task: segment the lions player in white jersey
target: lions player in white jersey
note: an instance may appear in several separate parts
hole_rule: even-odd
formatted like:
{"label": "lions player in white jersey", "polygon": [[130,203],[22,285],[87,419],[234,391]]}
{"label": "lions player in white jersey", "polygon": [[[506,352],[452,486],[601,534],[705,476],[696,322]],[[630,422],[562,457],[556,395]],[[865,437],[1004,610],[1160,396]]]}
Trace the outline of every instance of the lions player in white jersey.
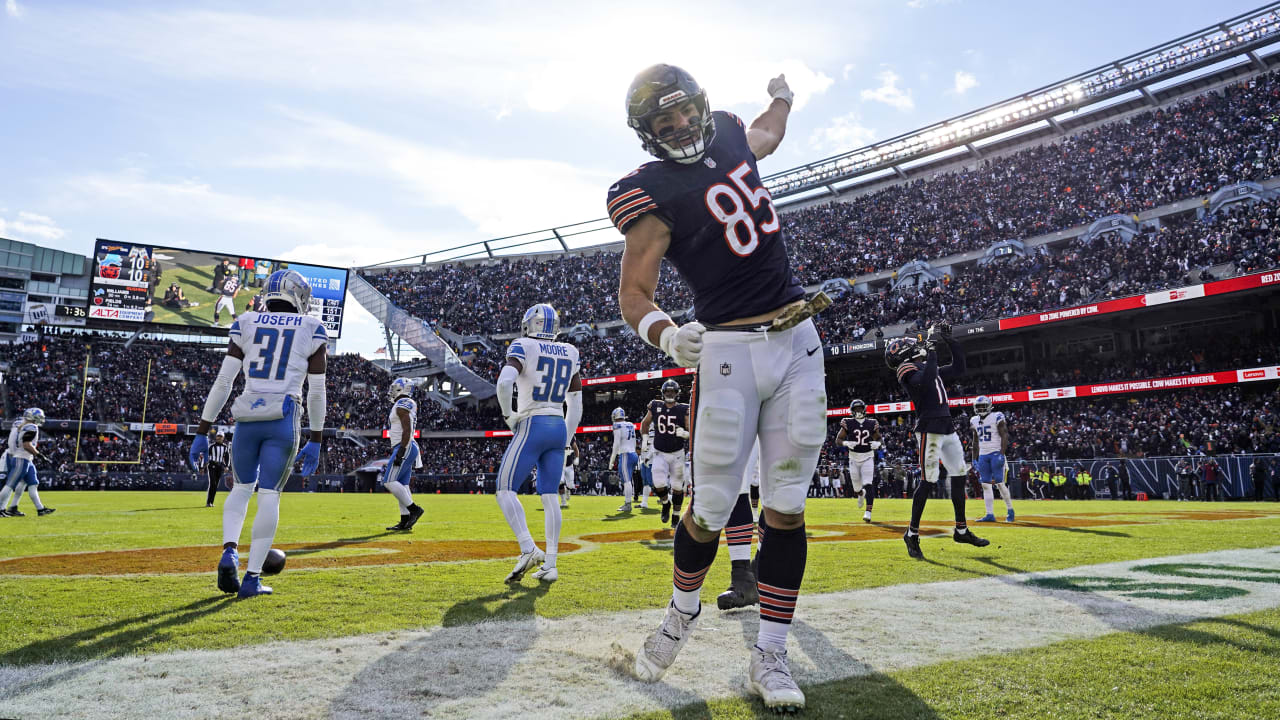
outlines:
{"label": "lions player in white jersey", "polygon": [[579,448],[575,437],[566,451],[565,465],[560,485],[560,508],[568,508],[570,495],[576,488],[575,471],[579,463]]}
{"label": "lions player in white jersey", "polygon": [[637,461],[635,425],[627,421],[625,409],[618,407],[612,413],[612,422],[613,444],[608,466],[612,470],[616,464],[620,485],[623,489],[624,503],[618,508],[619,512],[629,514],[632,510],[632,504],[634,496],[633,474]]}
{"label": "lions player in white jersey", "polygon": [[38,450],[39,428],[45,421],[45,412],[38,407],[25,410],[22,418],[14,421],[8,439],[6,468],[7,472],[4,488],[0,490],[0,517],[20,517],[25,515],[16,508],[24,490],[29,494],[39,517],[50,514],[56,510],[44,506],[38,494],[38,475],[33,462],[35,457],[45,458]]}
{"label": "lions player in white jersey", "polygon": [[[559,328],[558,314],[549,304],[538,304],[528,309],[522,319],[522,337],[512,341],[497,382],[497,397],[505,422],[513,432],[513,438],[502,459],[498,475],[496,497],[500,507],[519,544],[520,556],[505,582],[516,583],[534,564],[543,563],[533,577],[549,583],[559,578],[556,563],[561,522],[558,488],[563,474],[565,452],[572,442],[582,410],[579,352],[573,345],[555,341]],[[536,488],[543,502],[546,540],[546,552],[537,548],[528,529],[523,508],[516,494],[519,485],[537,467]],[[513,388],[518,389],[517,405],[513,408]]]}
{"label": "lions player in white jersey", "polygon": [[[272,588],[261,584],[260,575],[278,525],[280,494],[298,455],[302,458],[302,476],[310,476],[318,467],[327,402],[325,386],[327,334],[319,319],[305,314],[310,305],[311,286],[297,270],[277,270],[268,278],[263,293],[267,311],[243,313],[231,326],[226,356],[205,402],[189,458],[192,467],[198,467],[200,457],[208,451],[208,433],[229,397],[235,377],[243,370],[245,381],[243,392],[231,405],[236,422],[231,456],[234,485],[225,502],[223,516],[223,553],[218,565],[218,588],[227,593],[238,593],[241,598],[272,593]],[[242,582],[238,577],[238,543],[254,486],[258,488],[258,506],[252,530],[247,571]],[[299,451],[303,379],[308,383],[306,404],[311,440]]]}
{"label": "lions player in white jersey", "polygon": [[1001,411],[993,412],[991,400],[986,396],[978,396],[974,404],[975,415],[970,422],[974,435],[973,449],[974,463],[977,469],[983,492],[986,514],[977,522],[994,522],[993,486],[998,489],[1007,509],[1006,522],[1014,522],[1015,514],[1006,482],[1007,468],[1005,456],[1009,441],[1006,419]]}
{"label": "lions player in white jersey", "polygon": [[410,489],[412,470],[422,467],[420,450],[414,438],[417,406],[412,397],[412,383],[406,378],[398,378],[391,383],[388,394],[393,403],[388,420],[388,434],[392,447],[392,452],[380,480],[386,490],[397,498],[400,511],[399,522],[385,529],[396,531],[407,531],[412,529],[424,512],[413,500]]}

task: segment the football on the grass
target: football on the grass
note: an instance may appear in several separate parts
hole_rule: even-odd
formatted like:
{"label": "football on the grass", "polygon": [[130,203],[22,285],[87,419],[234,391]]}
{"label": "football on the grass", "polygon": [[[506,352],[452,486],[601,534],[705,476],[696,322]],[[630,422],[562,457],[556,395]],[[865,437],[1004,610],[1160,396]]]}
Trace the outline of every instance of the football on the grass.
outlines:
{"label": "football on the grass", "polygon": [[268,553],[263,565],[262,572],[263,575],[274,575],[278,574],[284,569],[286,562],[286,553],[280,549],[272,548]]}

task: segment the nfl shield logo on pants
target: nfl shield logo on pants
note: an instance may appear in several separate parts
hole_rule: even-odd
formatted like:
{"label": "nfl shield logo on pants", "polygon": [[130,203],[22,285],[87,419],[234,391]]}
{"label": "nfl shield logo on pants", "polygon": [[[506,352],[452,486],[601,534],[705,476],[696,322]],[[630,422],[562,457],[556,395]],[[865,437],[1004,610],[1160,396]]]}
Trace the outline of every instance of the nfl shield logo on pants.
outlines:
{"label": "nfl shield logo on pants", "polygon": [[720,369],[721,375],[726,376],[731,375],[732,367],[730,363],[725,362],[721,364]]}

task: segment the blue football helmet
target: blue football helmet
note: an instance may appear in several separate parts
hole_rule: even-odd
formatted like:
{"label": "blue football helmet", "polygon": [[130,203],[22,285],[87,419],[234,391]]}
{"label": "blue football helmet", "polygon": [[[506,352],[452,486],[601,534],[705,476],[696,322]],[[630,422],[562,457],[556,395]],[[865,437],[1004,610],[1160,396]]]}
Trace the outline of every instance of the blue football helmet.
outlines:
{"label": "blue football helmet", "polygon": [[[706,92],[689,73],[677,66],[658,64],[641,71],[634,79],[627,93],[628,124],[641,140],[645,150],[661,160],[668,159],[681,164],[691,164],[701,159],[715,134],[715,125]],[[653,128],[654,116],[681,108],[686,103],[692,103],[697,113],[683,130]]]}
{"label": "blue football helmet", "polygon": [[613,422],[626,421],[626,413],[624,409],[620,407],[613,409],[612,416]]}
{"label": "blue football helmet", "polygon": [[528,337],[549,340],[554,340],[559,333],[559,325],[558,312],[549,304],[541,303],[531,307],[524,313],[521,324],[522,334]]}
{"label": "blue football helmet", "polygon": [[23,418],[26,423],[34,424],[38,426],[44,424],[46,417],[44,412],[41,408],[32,407],[34,408],[29,408],[24,411]]}
{"label": "blue football helmet", "polygon": [[661,395],[664,401],[669,402],[674,402],[678,400],[680,390],[679,385],[674,379],[668,379],[661,385]]}
{"label": "blue football helmet", "polygon": [[396,378],[390,385],[388,391],[388,395],[391,401],[403,396],[408,396],[412,394],[413,385],[409,379],[405,378]]}
{"label": "blue football helmet", "polygon": [[866,406],[865,402],[859,399],[855,399],[850,404],[849,409],[851,416],[859,420],[863,419],[866,414]]}
{"label": "blue football helmet", "polygon": [[925,357],[927,353],[926,348],[914,337],[907,336],[892,339],[885,345],[885,362],[891,370],[895,370],[903,363],[907,361]]}
{"label": "blue football helmet", "polygon": [[312,289],[307,279],[295,270],[286,269],[274,271],[269,277],[262,293],[263,303],[268,303],[273,300],[278,300],[286,302],[293,306],[296,312],[306,315],[309,311]]}

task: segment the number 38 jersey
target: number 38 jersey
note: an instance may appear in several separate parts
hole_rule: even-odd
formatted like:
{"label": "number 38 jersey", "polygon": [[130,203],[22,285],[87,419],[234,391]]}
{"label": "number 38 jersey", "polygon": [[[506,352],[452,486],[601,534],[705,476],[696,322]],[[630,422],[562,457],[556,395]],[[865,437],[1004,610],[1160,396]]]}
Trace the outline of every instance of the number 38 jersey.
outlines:
{"label": "number 38 jersey", "polygon": [[240,347],[245,357],[242,370],[245,378],[244,395],[263,394],[286,394],[300,400],[303,382],[307,374],[309,358],[327,343],[327,334],[324,326],[317,317],[293,313],[247,312],[240,315],[230,328],[230,340]]}
{"label": "number 38 jersey", "polygon": [[654,430],[654,447],[657,451],[667,453],[678,452],[685,449],[685,441],[676,434],[676,428],[685,428],[689,409],[689,404],[679,403],[669,406],[663,400],[654,400],[649,403],[648,410],[652,417],[652,426]]}
{"label": "number 38 jersey", "polygon": [[665,254],[692,291],[698,321],[715,324],[768,312],[805,296],[803,289],[792,273],[779,216],[767,190],[763,187],[742,121],[730,112],[714,111],[715,133],[701,160],[686,165],[669,160],[648,162],[610,187],[606,205],[612,222],[624,235],[639,218],[652,213],[671,229],[671,242]]}
{"label": "number 38 jersey", "polygon": [[505,358],[518,360],[522,368],[516,379],[517,392],[516,411],[528,415],[564,415],[563,407],[571,380],[580,371],[579,350],[571,344],[532,338],[523,337],[512,340]]}

